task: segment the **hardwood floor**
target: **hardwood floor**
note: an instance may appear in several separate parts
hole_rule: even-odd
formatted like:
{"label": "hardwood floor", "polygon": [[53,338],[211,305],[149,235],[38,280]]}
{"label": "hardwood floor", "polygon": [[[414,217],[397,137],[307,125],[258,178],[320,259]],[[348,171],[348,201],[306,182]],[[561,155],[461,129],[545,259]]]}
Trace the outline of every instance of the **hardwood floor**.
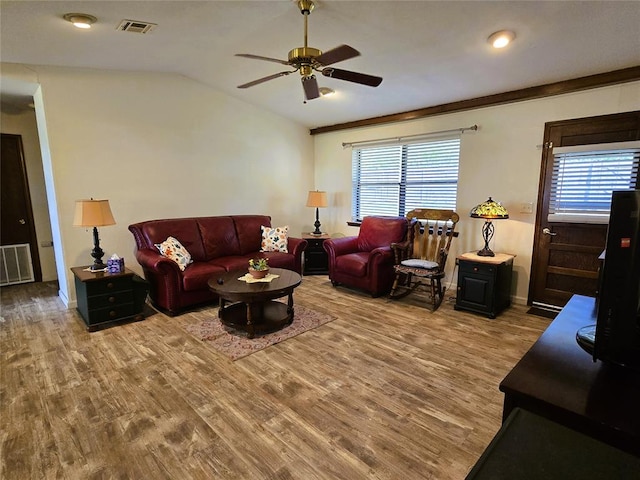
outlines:
{"label": "hardwood floor", "polygon": [[2,306],[0,322],[1,478],[6,479],[315,479],[463,479],[500,427],[503,396],[497,388],[501,380],[544,330],[551,320],[526,314],[524,306],[513,306],[494,320],[453,310],[453,300],[447,297],[438,311],[432,314],[411,296],[399,301],[375,298],[348,289],[332,287],[326,276],[308,276],[294,293],[295,303],[335,316],[335,321],[234,362],[187,333],[184,326],[215,313],[214,307],[172,318],[159,314],[145,320],[87,333],[76,310],[67,310],[56,296],[56,284],[44,283],[0,288]]}

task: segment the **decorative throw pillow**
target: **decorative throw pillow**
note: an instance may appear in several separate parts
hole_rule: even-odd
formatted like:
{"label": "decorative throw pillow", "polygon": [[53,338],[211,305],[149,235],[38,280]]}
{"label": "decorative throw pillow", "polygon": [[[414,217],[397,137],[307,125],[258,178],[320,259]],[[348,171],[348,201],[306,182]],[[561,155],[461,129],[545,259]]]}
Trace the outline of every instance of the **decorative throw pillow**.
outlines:
{"label": "decorative throw pillow", "polygon": [[421,268],[430,270],[432,269],[436,269],[439,267],[438,263],[430,261],[417,259],[408,259],[401,262],[402,265],[414,268]]}
{"label": "decorative throw pillow", "polygon": [[155,245],[162,255],[176,262],[181,270],[184,271],[188,264],[192,263],[192,257],[186,249],[176,238],[170,236],[163,242]]}
{"label": "decorative throw pillow", "polygon": [[281,252],[288,253],[288,232],[289,226],[278,227],[274,228],[263,226],[261,226],[262,235],[261,248],[261,252]]}

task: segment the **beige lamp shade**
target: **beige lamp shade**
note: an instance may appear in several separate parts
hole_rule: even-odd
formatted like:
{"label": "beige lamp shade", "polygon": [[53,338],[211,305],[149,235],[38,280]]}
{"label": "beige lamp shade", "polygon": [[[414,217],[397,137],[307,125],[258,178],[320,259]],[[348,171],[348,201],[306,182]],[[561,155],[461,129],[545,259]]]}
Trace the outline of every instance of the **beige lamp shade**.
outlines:
{"label": "beige lamp shade", "polygon": [[95,227],[113,225],[116,223],[112,214],[108,200],[98,200],[91,199],[87,200],[76,200],[73,226],[91,227]]}
{"label": "beige lamp shade", "polygon": [[325,191],[309,191],[308,196],[306,207],[317,207],[315,208],[323,207],[328,207],[327,195]]}

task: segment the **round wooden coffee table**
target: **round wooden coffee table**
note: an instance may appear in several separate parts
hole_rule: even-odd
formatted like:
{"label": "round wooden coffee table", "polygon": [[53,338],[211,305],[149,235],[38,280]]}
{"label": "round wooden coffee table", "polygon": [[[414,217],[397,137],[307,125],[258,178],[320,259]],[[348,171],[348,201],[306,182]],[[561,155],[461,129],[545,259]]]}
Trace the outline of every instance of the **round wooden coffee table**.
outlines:
{"label": "round wooden coffee table", "polygon": [[[294,317],[293,296],[293,290],[301,283],[302,277],[297,273],[286,269],[270,268],[270,274],[279,276],[269,282],[259,282],[249,283],[238,279],[247,273],[247,271],[234,271],[212,277],[208,282],[208,286],[219,298],[219,310],[218,315],[222,323],[233,328],[246,331],[249,338],[253,338],[256,333],[261,334],[278,330],[291,323]],[[278,302],[274,300],[285,296],[289,297],[287,303]]]}

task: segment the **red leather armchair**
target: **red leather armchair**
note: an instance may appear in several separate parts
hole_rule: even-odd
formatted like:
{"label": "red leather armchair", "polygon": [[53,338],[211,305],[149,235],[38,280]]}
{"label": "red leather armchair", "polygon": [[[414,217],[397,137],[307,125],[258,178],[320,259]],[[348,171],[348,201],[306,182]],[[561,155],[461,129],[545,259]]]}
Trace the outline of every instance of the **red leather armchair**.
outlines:
{"label": "red leather armchair", "polygon": [[329,266],[329,278],[334,286],[343,285],[364,290],[368,292],[374,297],[380,296],[389,292],[395,277],[393,266],[394,262],[394,256],[390,244],[397,242],[402,242],[406,237],[409,223],[406,217],[370,216],[363,219],[358,236],[331,239],[324,242],[324,248],[328,254]]}

